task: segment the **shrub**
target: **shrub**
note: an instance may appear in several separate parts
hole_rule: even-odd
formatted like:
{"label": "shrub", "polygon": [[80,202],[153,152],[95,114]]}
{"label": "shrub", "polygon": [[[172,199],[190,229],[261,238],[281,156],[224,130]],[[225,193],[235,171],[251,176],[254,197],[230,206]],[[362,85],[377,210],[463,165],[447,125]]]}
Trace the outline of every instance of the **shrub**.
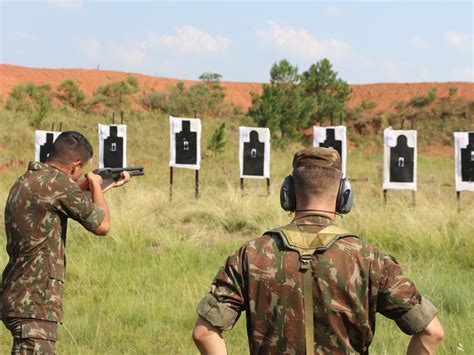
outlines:
{"label": "shrub", "polygon": [[225,122],[223,122],[220,126],[216,128],[208,144],[208,149],[212,151],[216,154],[222,152],[222,151],[226,144],[225,137]]}
{"label": "shrub", "polygon": [[113,82],[104,86],[99,87],[94,91],[94,95],[91,100],[90,105],[104,104],[106,107],[116,109],[123,109],[129,106],[130,104],[128,97],[138,91],[138,82],[137,78],[133,77],[128,77],[126,80]]}
{"label": "shrub", "polygon": [[30,125],[38,129],[43,120],[52,107],[52,97],[51,86],[47,84],[34,85],[31,81],[26,84],[19,84],[14,87],[7,101],[6,109],[18,112],[26,112],[31,114]]}
{"label": "shrub", "polygon": [[56,97],[64,103],[76,109],[82,109],[85,99],[85,95],[78,85],[77,82],[71,79],[66,79],[58,85]]}
{"label": "shrub", "polygon": [[190,116],[196,114],[201,114],[218,115],[223,107],[224,99],[225,95],[224,90],[219,83],[201,83],[195,84],[188,88],[185,87],[184,82],[179,81],[175,87],[169,87],[167,90],[167,105],[164,106],[175,116]]}
{"label": "shrub", "polygon": [[361,104],[360,105],[361,108],[365,110],[369,110],[376,107],[376,103],[373,101],[367,100],[363,100]]}
{"label": "shrub", "polygon": [[148,93],[143,93],[142,97],[140,98],[140,102],[143,108],[147,110],[159,110],[164,112],[167,111],[167,98],[166,94],[157,92],[153,89]]}
{"label": "shrub", "polygon": [[436,93],[437,89],[433,88],[424,96],[415,96],[410,99],[409,104],[414,107],[423,107],[428,105],[433,102],[436,98],[437,97]]}
{"label": "shrub", "polygon": [[451,86],[453,87],[449,87],[448,92],[449,97],[451,97],[455,95],[457,93],[458,89],[456,86]]}

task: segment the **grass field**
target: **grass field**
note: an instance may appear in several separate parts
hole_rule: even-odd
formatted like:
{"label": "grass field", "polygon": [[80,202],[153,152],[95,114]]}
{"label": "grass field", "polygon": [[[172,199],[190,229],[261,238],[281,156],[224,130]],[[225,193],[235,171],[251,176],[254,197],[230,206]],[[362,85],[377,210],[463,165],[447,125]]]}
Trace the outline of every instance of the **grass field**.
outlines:
{"label": "grass field", "polygon": [[[169,201],[168,184],[169,130],[167,117],[142,113],[128,119],[128,165],[145,165],[146,177],[135,178],[127,187],[106,193],[112,216],[112,230],[108,237],[95,237],[71,222],[68,236],[65,317],[60,333],[58,352],[64,354],[197,354],[191,339],[196,305],[209,288],[211,280],[226,257],[244,242],[276,226],[285,224],[291,218],[279,208],[278,195],[280,182],[290,171],[292,154],[304,144],[272,148],[271,193],[267,198],[264,181],[248,181],[243,195],[239,188],[238,161],[238,122],[229,122],[226,130],[227,144],[225,153],[216,155],[206,150],[207,141],[221,120],[203,119],[203,155],[201,173],[200,199],[194,200],[194,171],[175,170],[174,200]],[[454,165],[452,157],[419,154],[418,188],[415,207],[411,206],[411,192],[389,192],[388,203],[384,208],[381,186],[382,149],[369,154],[360,149],[348,153],[348,176],[354,179],[355,201],[353,212],[337,222],[394,256],[421,290],[439,308],[439,317],[445,329],[446,338],[440,349],[441,354],[474,353],[474,341],[471,328],[474,323],[474,199],[467,193],[462,194],[461,211],[457,212],[454,187]],[[0,204],[4,204],[10,186],[34,156],[34,131],[27,123],[27,118],[0,109],[0,163],[4,168],[0,174]],[[394,323],[380,316],[371,354],[403,354],[410,338],[401,333]],[[97,150],[97,123],[110,123],[105,118],[59,112],[49,117],[43,128],[49,128],[52,122],[62,122],[63,129],[76,129],[86,134]],[[233,331],[224,335],[231,354],[248,354],[244,318]],[[3,328],[0,332],[0,353],[9,353],[10,336]],[[4,229],[0,228],[0,264],[2,269],[6,262]]]}

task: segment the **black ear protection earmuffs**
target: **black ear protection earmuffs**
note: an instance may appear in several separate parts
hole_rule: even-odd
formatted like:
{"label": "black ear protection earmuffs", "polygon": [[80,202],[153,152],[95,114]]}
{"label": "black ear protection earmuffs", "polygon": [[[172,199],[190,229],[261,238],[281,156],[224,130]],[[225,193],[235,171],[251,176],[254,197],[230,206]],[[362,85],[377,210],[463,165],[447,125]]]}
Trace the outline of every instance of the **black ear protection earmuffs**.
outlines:
{"label": "black ear protection earmuffs", "polygon": [[[345,178],[340,179],[340,184],[336,201],[336,213],[347,214],[351,210],[353,202],[353,193],[351,185],[350,180]],[[294,212],[296,209],[296,199],[293,176],[289,174],[284,180],[281,187],[280,194],[280,203],[282,208],[286,211]]]}

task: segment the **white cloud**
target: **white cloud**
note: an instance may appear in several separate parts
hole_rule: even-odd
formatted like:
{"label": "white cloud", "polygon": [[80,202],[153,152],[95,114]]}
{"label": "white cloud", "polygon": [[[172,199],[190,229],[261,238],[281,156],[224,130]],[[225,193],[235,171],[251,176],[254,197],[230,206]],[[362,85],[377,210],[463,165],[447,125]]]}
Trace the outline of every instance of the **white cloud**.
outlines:
{"label": "white cloud", "polygon": [[225,51],[231,43],[230,39],[212,35],[190,26],[185,26],[177,29],[174,35],[158,33],[151,33],[138,40],[125,39],[121,41],[103,43],[94,38],[86,39],[77,41],[76,46],[85,57],[93,64],[100,62],[100,64],[109,67],[121,66],[125,70],[142,70],[150,65],[155,66],[158,60],[162,61],[167,60],[171,62],[185,54],[194,55],[202,55],[219,53]]}
{"label": "white cloud", "polygon": [[13,32],[10,37],[14,40],[23,41],[33,41],[37,40],[37,36],[33,33],[29,32]]}
{"label": "white cloud", "polygon": [[157,35],[155,39],[158,43],[184,54],[202,54],[223,52],[231,45],[231,40],[221,36],[214,36],[198,29],[192,26],[184,26],[177,29],[175,35]]}
{"label": "white cloud", "polygon": [[474,82],[474,66],[468,66],[464,67],[454,68],[452,71],[453,80],[466,81],[470,82]]}
{"label": "white cloud", "polygon": [[447,32],[443,34],[444,41],[445,40],[446,41],[452,46],[456,48],[465,50],[470,51],[472,51],[473,45],[473,38],[472,34],[463,33],[451,32]]}
{"label": "white cloud", "polygon": [[272,44],[282,51],[295,54],[303,57],[308,60],[316,60],[324,57],[337,58],[346,57],[351,52],[352,48],[348,43],[334,39],[329,39],[319,40],[312,37],[305,29],[280,25],[274,22],[269,22],[269,29],[265,30],[257,30],[257,36],[264,41]]}
{"label": "white cloud", "polygon": [[82,9],[84,1],[82,0],[48,0],[48,3],[54,6],[56,6],[63,9],[73,11]]}
{"label": "white cloud", "polygon": [[340,8],[335,7],[331,6],[326,9],[326,13],[328,16],[335,17],[341,16],[342,13]]}
{"label": "white cloud", "polygon": [[103,47],[102,43],[99,40],[92,38],[90,39],[89,39],[77,41],[77,46],[85,55],[88,59],[90,59],[94,60],[99,58],[100,56],[100,52]]}
{"label": "white cloud", "polygon": [[111,53],[112,57],[116,58],[122,62],[128,65],[137,66],[143,63],[146,56],[146,49],[143,45],[133,46],[131,47],[123,45],[112,44],[109,49]]}
{"label": "white cloud", "polygon": [[424,38],[422,36],[416,35],[410,39],[410,45],[415,48],[420,49],[426,49],[430,47],[430,45],[428,41]]}

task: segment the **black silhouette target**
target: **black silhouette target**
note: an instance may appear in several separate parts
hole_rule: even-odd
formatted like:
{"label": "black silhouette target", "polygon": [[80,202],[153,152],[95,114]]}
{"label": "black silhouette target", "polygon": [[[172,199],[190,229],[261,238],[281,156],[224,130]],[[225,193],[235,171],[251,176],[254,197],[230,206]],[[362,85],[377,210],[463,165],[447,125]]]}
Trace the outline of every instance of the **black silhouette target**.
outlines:
{"label": "black silhouette target", "polygon": [[243,144],[243,175],[256,176],[263,176],[264,174],[265,147],[265,144],[259,140],[259,135],[257,131],[253,130],[249,133],[250,141]]}
{"label": "black silhouette target", "polygon": [[52,150],[55,140],[59,136],[61,132],[36,130],[35,133],[35,161],[42,162],[40,163],[45,163],[48,157]]}
{"label": "black silhouette target", "polygon": [[39,156],[40,156],[39,160],[41,163],[45,163],[47,158],[52,150],[53,146],[55,140],[54,133],[48,132],[46,134],[46,141],[44,144],[40,145],[39,152]]}
{"label": "black silhouette target", "polygon": [[124,167],[123,161],[124,151],[124,141],[123,137],[118,137],[118,127],[113,125],[108,128],[110,129],[108,138],[104,139],[104,167],[119,168]]}
{"label": "black silhouette target", "polygon": [[342,142],[341,140],[337,140],[335,136],[335,129],[333,128],[327,128],[326,131],[326,139],[322,142],[319,143],[319,147],[332,148],[336,150],[342,158]]}
{"label": "black silhouette target", "polygon": [[467,146],[461,149],[461,180],[467,182],[474,182],[474,132],[469,132],[468,136],[469,138],[469,142]]}
{"label": "black silhouette target", "polygon": [[390,149],[390,167],[389,182],[395,182],[410,183],[414,182],[414,163],[415,149],[408,146],[408,141],[406,135],[401,134],[397,138],[397,142],[396,146]]}
{"label": "black silhouette target", "polygon": [[191,122],[188,120],[182,120],[182,127],[181,132],[175,133],[175,149],[176,155],[175,160],[176,164],[184,164],[193,165],[197,164],[197,132],[191,131]]}
{"label": "black silhouette target", "polygon": [[118,125],[105,125],[99,124],[99,164],[100,168],[121,168],[127,166],[127,126],[122,124]]}

